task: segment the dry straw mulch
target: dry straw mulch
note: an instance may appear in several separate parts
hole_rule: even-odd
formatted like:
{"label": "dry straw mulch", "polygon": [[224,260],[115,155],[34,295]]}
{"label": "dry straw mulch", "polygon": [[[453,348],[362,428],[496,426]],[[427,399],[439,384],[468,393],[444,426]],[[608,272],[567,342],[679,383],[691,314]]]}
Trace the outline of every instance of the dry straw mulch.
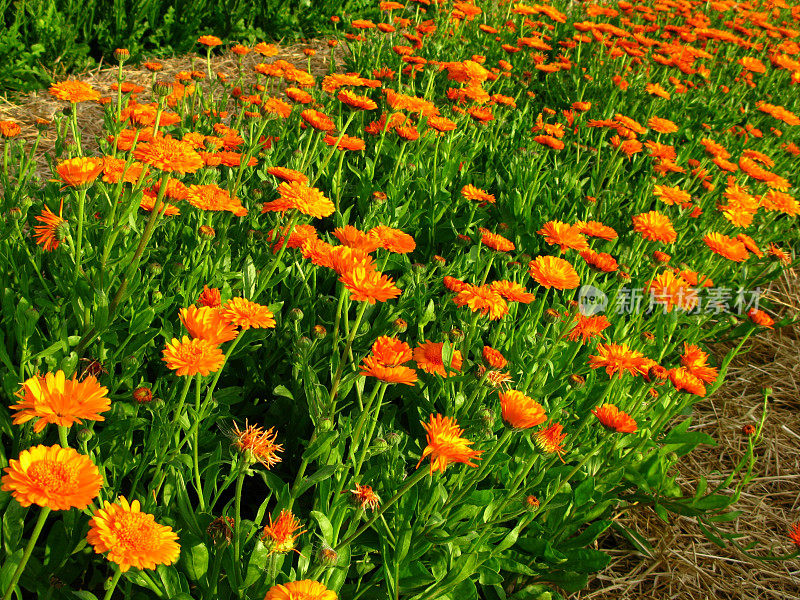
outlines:
{"label": "dry straw mulch", "polygon": [[[744,534],[739,543],[758,542],[752,552],[767,555],[772,548],[778,554],[791,550],[791,543],[786,536],[789,525],[800,517],[800,326],[796,325],[773,331],[765,331],[748,342],[747,351],[732,362],[724,385],[714,396],[696,404],[692,428],[710,434],[717,442],[717,447],[702,447],[681,460],[679,481],[689,494],[702,474],[709,479],[709,488],[723,479],[743,455],[747,443],[741,427],[760,421],[764,387],[773,389],[753,479],[734,508],[743,512],[740,520],[721,525],[725,531]],[[627,539],[611,529],[599,541],[598,546],[613,556],[610,565],[593,579],[588,589],[573,595],[573,600],[667,600],[751,599],[800,600],[800,561],[762,562],[742,554],[732,547],[720,548],[707,539],[692,518],[674,516],[667,525],[649,507],[634,508],[615,518],[647,541],[653,549],[649,554],[636,549]],[[32,138],[36,135],[34,124],[37,118],[51,119],[63,106],[44,90],[10,102],[0,96],[0,119],[13,119],[23,126],[23,136]],[[311,61],[311,72],[319,78],[333,70],[342,71],[338,63],[346,50],[340,47],[331,49],[324,40],[283,47],[276,59],[287,60],[302,68],[309,68],[305,48],[317,50]],[[800,317],[800,274],[790,271],[770,288],[769,298],[780,306],[785,316]],[[79,108],[79,126],[91,149],[94,139],[102,133],[103,107],[88,104]],[[157,77],[170,82],[180,70],[206,70],[202,57],[161,59],[164,68]],[[103,68],[77,76],[108,96],[117,78],[117,68]],[[152,73],[136,66],[125,66],[123,80],[146,87],[142,101],[148,100]],[[53,151],[56,134],[52,129],[44,132],[37,154],[40,176],[49,176],[45,156]],[[235,79],[237,72],[236,56],[228,53],[213,58],[213,69]],[[243,59],[247,82],[253,81],[252,66],[262,58],[252,53]]]}
{"label": "dry straw mulch", "polygon": [[[745,352],[731,362],[725,383],[712,398],[707,398],[695,405],[692,429],[707,433],[717,441],[717,447],[702,446],[681,460],[679,482],[687,493],[692,493],[700,476],[707,476],[710,487],[724,479],[745,453],[747,442],[741,428],[747,424],[757,424],[762,416],[764,388],[772,388],[762,440],[756,450],[757,459],[753,479],[732,508],[743,512],[738,521],[718,524],[724,532],[741,534],[740,545],[756,542],[750,553],[762,556],[792,552],[793,545],[787,536],[788,527],[800,518],[800,325],[793,325],[772,331],[767,330],[749,341]],[[623,536],[612,530],[599,540],[599,547],[613,555],[610,565],[592,581],[590,589],[574,595],[572,600],[661,600],[760,599],[791,600],[800,599],[800,560],[765,562],[751,558],[731,546],[722,549],[707,539],[693,518],[674,516],[667,525],[649,507],[635,508],[618,517],[618,521],[648,541],[653,550],[649,555],[638,550]],[[800,272],[788,271],[770,289],[766,296],[778,306],[781,316],[800,317]]]}

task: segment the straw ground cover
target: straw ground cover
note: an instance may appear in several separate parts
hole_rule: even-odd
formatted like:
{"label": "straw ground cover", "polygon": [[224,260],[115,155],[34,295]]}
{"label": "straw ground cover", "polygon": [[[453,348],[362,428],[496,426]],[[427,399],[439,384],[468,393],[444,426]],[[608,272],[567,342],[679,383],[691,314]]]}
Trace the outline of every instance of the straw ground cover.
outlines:
{"label": "straw ground cover", "polygon": [[127,50],[117,51],[116,90],[73,79],[53,85],[48,93],[63,106],[50,121],[3,121],[3,377],[3,586],[5,597],[35,593],[52,597],[305,598],[556,598],[579,592],[636,555],[619,542],[621,534],[635,540],[636,515],[691,521],[708,536],[746,556],[790,566],[799,537],[792,514],[773,512],[776,530],[760,539],[736,539],[736,503],[759,494],[758,463],[770,446],[770,400],[755,388],[733,451],[718,453],[721,474],[701,472],[698,461],[714,424],[695,408],[732,379],[739,355],[764,333],[789,325],[795,315],[760,290],[784,277],[795,261],[797,202],[792,193],[797,115],[796,11],[784,5],[678,4],[587,6],[584,14],[551,5],[383,2],[381,23],[353,17],[343,23],[348,52],[314,70],[314,49],[288,62],[273,45],[228,45],[235,58],[223,58],[218,37],[201,36],[199,58],[173,75],[157,64],[141,82],[126,81]]}

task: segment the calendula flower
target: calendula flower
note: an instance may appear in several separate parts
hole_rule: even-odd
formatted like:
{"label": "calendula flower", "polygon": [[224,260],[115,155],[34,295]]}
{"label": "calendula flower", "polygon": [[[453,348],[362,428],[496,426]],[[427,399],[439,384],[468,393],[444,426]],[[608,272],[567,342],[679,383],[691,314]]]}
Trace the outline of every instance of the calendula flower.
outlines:
{"label": "calendula flower", "polygon": [[49,89],[50,95],[60,100],[66,101],[74,104],[79,102],[94,101],[101,99],[101,94],[97,91],[88,83],[74,80],[69,80],[58,83],[52,84]]}
{"label": "calendula flower", "polygon": [[767,313],[759,309],[752,308],[747,312],[748,316],[752,322],[758,325],[766,327],[772,329],[775,322]]}
{"label": "calendula flower", "polygon": [[311,580],[304,580],[275,585],[269,589],[264,599],[265,600],[337,600],[337,596],[335,592],[326,588],[322,583]]}
{"label": "calendula flower", "polygon": [[61,228],[62,224],[67,224],[66,220],[62,218],[63,204],[63,199],[57,216],[45,205],[42,214],[35,217],[42,225],[34,226],[35,237],[37,244],[41,245],[45,251],[53,251],[58,247],[63,239]]}
{"label": "calendula flower", "polygon": [[103,170],[104,162],[103,158],[77,157],[60,162],[56,168],[58,175],[67,186],[74,187],[80,187],[85,186],[96,180]]}
{"label": "calendula flower", "polygon": [[701,397],[705,397],[706,393],[706,389],[702,381],[685,367],[679,367],[681,368],[671,369],[668,374],[669,379],[677,390],[682,390]]}
{"label": "calendula flower", "polygon": [[250,426],[246,420],[244,429],[240,430],[238,424],[234,424],[233,428],[228,434],[233,440],[233,444],[241,454],[245,454],[250,459],[261,464],[268,469],[281,461],[277,453],[283,451],[283,445],[275,443],[277,435],[273,428],[266,430],[258,426]]}
{"label": "calendula flower", "polygon": [[416,242],[412,236],[400,230],[383,225],[379,225],[369,230],[368,235],[378,239],[379,247],[394,253],[405,254],[412,252],[416,247]]}
{"label": "calendula flower", "polygon": [[18,460],[12,459],[4,470],[6,474],[2,478],[2,491],[10,491],[21,506],[26,507],[34,504],[54,510],[85,509],[99,493],[103,481],[98,469],[89,458],[70,448],[63,448],[58,445],[50,446],[38,445],[20,453]]}
{"label": "calendula flower", "polygon": [[384,364],[376,356],[367,356],[362,362],[360,366],[360,375],[373,377],[386,383],[397,384],[403,384],[413,386],[418,379],[416,371],[403,365],[388,366]]}
{"label": "calendula flower", "polygon": [[499,393],[503,421],[511,428],[518,430],[527,429],[543,423],[546,419],[546,415],[544,409],[541,404],[517,390],[507,390],[509,391]]}
{"label": "calendula flower", "polygon": [[248,211],[241,203],[239,199],[231,196],[227,191],[215,184],[209,184],[207,185],[193,185],[189,186],[186,200],[194,206],[203,210],[214,211],[227,211],[232,213],[237,216],[246,216]]}
{"label": "calendula flower", "polygon": [[738,263],[745,260],[749,257],[749,253],[746,247],[741,241],[730,238],[721,233],[713,232],[704,236],[703,241],[713,252]]}
{"label": "calendula flower", "polygon": [[611,325],[605,315],[593,315],[587,316],[577,313],[574,318],[576,324],[567,336],[569,340],[576,341],[581,337],[583,344],[596,337],[604,338],[603,331]]}
{"label": "calendula flower", "polygon": [[198,298],[197,303],[204,307],[217,308],[221,306],[221,295],[219,289],[215,288],[210,288],[205,284],[204,287]]}
{"label": "calendula flower", "polygon": [[428,423],[423,421],[422,424],[427,433],[427,445],[423,451],[417,469],[426,457],[431,456],[430,475],[437,471],[444,472],[447,466],[453,462],[464,463],[474,468],[478,465],[472,462],[473,458],[479,459],[481,452],[469,449],[473,442],[461,437],[463,431],[452,418],[438,414],[431,415]]}
{"label": "calendula flower", "polygon": [[476,286],[465,284],[465,287],[458,293],[454,299],[454,303],[459,306],[467,306],[474,312],[478,312],[482,315],[488,315],[491,320],[496,320],[502,318],[508,311],[508,306],[506,302],[500,294],[488,285]]}
{"label": "calendula flower", "polygon": [[544,224],[537,233],[544,236],[545,240],[548,244],[559,246],[561,252],[565,252],[568,248],[580,251],[589,250],[588,241],[581,235],[579,226],[575,225],[571,225],[557,221],[551,221]]}
{"label": "calendula flower", "polygon": [[608,344],[600,343],[597,347],[598,355],[589,355],[589,366],[594,369],[601,368],[605,369],[610,378],[617,372],[620,379],[625,371],[633,375],[641,375],[645,373],[651,364],[651,361],[640,353],[628,348],[627,344],[616,344],[612,343]]}
{"label": "calendula flower", "polygon": [[274,553],[283,554],[293,550],[299,553],[295,548],[296,540],[305,530],[299,531],[301,524],[290,510],[282,510],[278,518],[273,523],[271,515],[269,517],[269,525],[265,526],[262,532],[261,538],[265,545],[270,549],[270,553]]}
{"label": "calendula flower", "polygon": [[380,505],[380,498],[373,490],[371,486],[357,484],[356,482],[355,487],[356,488],[348,491],[353,495],[353,499],[360,508],[365,510],[368,509],[374,510]]}
{"label": "calendula flower", "polygon": [[790,539],[797,545],[800,546],[800,522],[793,525],[790,529],[788,534]]}
{"label": "calendula flower", "polygon": [[180,319],[192,338],[203,339],[215,345],[234,339],[238,334],[236,326],[223,319],[219,308],[199,307],[192,305],[180,310]]}
{"label": "calendula flower", "polygon": [[684,352],[681,357],[681,364],[688,369],[690,373],[702,381],[707,383],[711,383],[715,382],[718,376],[718,372],[717,368],[711,367],[706,364],[709,355],[697,346],[684,342]]}
{"label": "calendula flower", "polygon": [[421,344],[414,349],[413,354],[413,358],[419,368],[428,373],[437,374],[443,377],[450,377],[448,370],[461,371],[462,362],[462,356],[459,350],[453,350],[450,364],[445,368],[443,357],[443,343],[433,343],[426,339],[425,343]]}
{"label": "calendula flower", "polygon": [[267,307],[243,298],[232,298],[221,308],[220,315],[223,321],[230,323],[244,330],[251,328],[273,328],[277,325],[273,314]]}
{"label": "calendula flower", "polygon": [[636,421],[627,414],[621,411],[614,404],[606,403],[601,406],[596,408],[591,411],[598,419],[602,425],[619,433],[634,433],[637,429]]}
{"label": "calendula flower", "polygon": [[105,502],[103,508],[97,510],[91,520],[87,540],[98,554],[108,552],[107,559],[119,565],[120,571],[125,572],[132,567],[140,569],[154,569],[159,565],[170,565],[178,560],[180,549],[177,536],[170,527],[157,523],[153,515],[142,512],[139,501],[134,499],[130,504],[125,497],[120,496],[117,503]]}
{"label": "calendula flower", "polygon": [[501,352],[489,346],[484,346],[482,352],[482,357],[488,366],[494,369],[503,369],[508,363],[508,362]]}
{"label": "calendula flower", "polygon": [[267,172],[272,175],[283,181],[290,182],[297,182],[305,184],[308,183],[308,177],[305,175],[295,170],[284,167],[275,166],[267,168]]}
{"label": "calendula flower", "polygon": [[641,234],[644,239],[651,241],[657,241],[665,243],[671,243],[675,241],[677,237],[676,231],[668,217],[656,211],[652,211],[633,216],[634,231]]}
{"label": "calendula flower", "polygon": [[493,204],[497,201],[494,195],[488,193],[481,189],[476,187],[471,184],[466,184],[461,191],[462,196],[469,200],[485,202]]}
{"label": "calendula flower", "polygon": [[106,420],[99,414],[110,409],[110,401],[107,388],[99,384],[94,376],[88,376],[80,381],[75,374],[72,379],[67,379],[62,370],[53,373],[31,377],[22,384],[22,389],[15,395],[21,400],[10,408],[17,410],[13,416],[13,424],[21,424],[37,418],[34,428],[35,433],[42,431],[50,423],[65,427],[71,427],[74,423],[88,420],[97,421]]}
{"label": "calendula flower", "polygon": [[644,291],[650,294],[655,302],[664,306],[665,312],[671,312],[673,307],[686,311],[693,309],[697,304],[697,293],[687,282],[670,270],[667,270],[658,275],[655,279],[649,281],[645,287]]}
{"label": "calendula flower", "polygon": [[563,442],[567,435],[562,432],[563,428],[560,423],[552,423],[552,424],[538,431],[533,434],[533,440],[539,449],[547,453],[557,453],[560,457],[564,451]]}
{"label": "calendula flower", "polygon": [[535,298],[534,294],[527,292],[526,288],[520,284],[512,281],[504,280],[491,282],[490,287],[506,300],[509,301],[527,304],[531,303]]}
{"label": "calendula flower", "polygon": [[223,41],[219,37],[211,35],[203,35],[198,38],[197,42],[208,47],[213,47],[221,45]]}
{"label": "calendula flower", "polygon": [[187,173],[194,173],[205,165],[204,161],[189,143],[168,137],[157,137],[148,142],[138,144],[134,152],[134,157],[138,160],[164,172]]}
{"label": "calendula flower", "polygon": [[577,273],[571,264],[565,260],[560,258],[549,256],[538,256],[529,263],[529,271],[534,280],[542,286],[548,289],[552,287],[561,290],[577,288],[580,283],[580,279]]}
{"label": "calendula flower", "polygon": [[391,278],[375,270],[361,266],[356,266],[341,275],[340,280],[349,291],[352,300],[366,302],[373,304],[377,301],[383,302],[398,297],[402,291],[395,286]]}
{"label": "calendula flower", "polygon": [[205,376],[212,372],[217,372],[222,366],[225,360],[224,354],[217,346],[203,339],[191,339],[184,335],[181,341],[175,338],[167,345],[163,352],[163,359],[169,368],[175,371],[178,376],[193,376],[197,374]]}
{"label": "calendula flower", "polygon": [[278,211],[283,212],[287,210],[294,209],[304,214],[317,218],[322,218],[331,215],[335,210],[333,203],[318,189],[297,181],[289,181],[279,184],[278,191],[281,197],[263,205],[262,212]]}

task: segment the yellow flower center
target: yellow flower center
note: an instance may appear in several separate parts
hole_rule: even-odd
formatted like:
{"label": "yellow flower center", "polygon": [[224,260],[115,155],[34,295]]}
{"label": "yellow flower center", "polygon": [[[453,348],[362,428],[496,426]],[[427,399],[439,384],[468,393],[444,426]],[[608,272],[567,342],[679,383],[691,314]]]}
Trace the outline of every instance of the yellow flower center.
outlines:
{"label": "yellow flower center", "polygon": [[52,460],[46,459],[32,463],[29,467],[27,471],[28,476],[37,484],[48,492],[55,494],[64,494],[71,493],[76,489],[78,481],[78,474],[75,466]]}
{"label": "yellow flower center", "polygon": [[151,515],[144,513],[126,513],[117,516],[113,524],[114,531],[118,538],[118,542],[127,548],[132,549],[145,554],[149,551],[157,549],[159,538],[158,532],[154,528],[155,523]]}

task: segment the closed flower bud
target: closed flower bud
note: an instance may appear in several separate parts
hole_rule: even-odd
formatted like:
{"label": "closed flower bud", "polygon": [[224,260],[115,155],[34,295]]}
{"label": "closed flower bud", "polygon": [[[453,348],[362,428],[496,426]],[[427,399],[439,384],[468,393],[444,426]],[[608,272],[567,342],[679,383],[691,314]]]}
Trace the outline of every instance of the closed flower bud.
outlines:
{"label": "closed flower bud", "polygon": [[324,566],[334,566],[338,561],[338,553],[334,549],[327,545],[323,545],[323,546],[320,550],[318,559],[320,564]]}
{"label": "closed flower bud", "polygon": [[77,438],[80,443],[85,443],[89,441],[93,436],[93,432],[89,429],[84,427],[77,431]]}
{"label": "closed flower bud", "polygon": [[149,387],[140,386],[135,388],[132,395],[134,400],[138,403],[143,404],[150,403],[153,399],[152,391]]}
{"label": "closed flower bud", "polygon": [[449,332],[449,337],[451,341],[459,342],[464,339],[464,332],[460,329],[456,328],[452,328]]}
{"label": "closed flower bud", "polygon": [[742,431],[743,435],[750,436],[754,435],[756,433],[756,429],[754,425],[750,424],[746,424],[748,425],[743,426]]}
{"label": "closed flower bud", "polygon": [[163,270],[162,264],[156,262],[152,262],[148,264],[147,269],[148,274],[153,276],[157,276],[161,274]]}
{"label": "closed flower bud", "polygon": [[327,334],[326,328],[322,325],[319,324],[314,326],[313,331],[315,338],[320,339],[320,340],[325,338]]}
{"label": "closed flower bud", "polygon": [[651,344],[655,341],[655,337],[653,333],[649,331],[642,331],[640,335],[640,337],[641,341],[647,344]]}
{"label": "closed flower bud", "polygon": [[379,191],[375,191],[372,195],[374,201],[380,203],[385,202],[387,199],[387,194],[384,192]]}
{"label": "closed flower bud", "polygon": [[560,314],[557,310],[552,308],[548,308],[544,314],[545,321],[550,322],[555,322],[559,320]]}
{"label": "closed flower bud", "polygon": [[163,298],[163,293],[159,290],[153,290],[151,294],[151,296],[153,303],[157,303],[164,299]]}
{"label": "closed flower bud", "polygon": [[378,454],[382,453],[388,450],[390,447],[386,439],[382,438],[376,438],[371,445],[370,449],[373,453]]}
{"label": "closed flower bud", "polygon": [[210,226],[206,225],[199,226],[199,231],[200,235],[207,238],[212,239],[214,238],[216,234],[214,228]]}
{"label": "closed flower bud", "polygon": [[333,421],[329,418],[325,418],[321,420],[318,426],[320,431],[323,432],[331,431],[334,429],[334,425]]}
{"label": "closed flower bud", "polygon": [[569,378],[572,384],[576,388],[580,388],[584,386],[586,381],[584,377],[578,374],[571,374]]}
{"label": "closed flower bud", "polygon": [[18,207],[14,207],[10,209],[9,214],[10,217],[15,220],[19,220],[22,216],[22,212],[20,208]]}
{"label": "closed flower bud", "polygon": [[288,319],[291,321],[300,321],[303,319],[304,315],[303,311],[299,308],[294,308],[289,311]]}
{"label": "closed flower bud", "polygon": [[524,502],[527,507],[533,510],[538,510],[540,503],[537,497],[533,495],[529,495],[525,497]]}
{"label": "closed flower bud", "polygon": [[160,81],[156,81],[153,86],[153,92],[156,96],[161,97],[165,97],[169,95],[173,90],[173,86],[168,82]]}
{"label": "closed flower bud", "polygon": [[407,329],[408,325],[406,321],[401,318],[397,318],[393,323],[393,328],[395,332],[400,333],[404,333]]}
{"label": "closed flower bud", "polygon": [[130,58],[130,50],[123,48],[118,48],[114,50],[113,54],[115,58],[118,62],[122,63]]}
{"label": "closed flower bud", "polygon": [[392,446],[397,446],[401,440],[401,435],[396,432],[388,432],[385,437],[387,442]]}
{"label": "closed flower bud", "polygon": [[487,408],[483,408],[480,412],[480,418],[483,423],[486,427],[491,428],[494,424],[495,420],[495,416],[493,411]]}

